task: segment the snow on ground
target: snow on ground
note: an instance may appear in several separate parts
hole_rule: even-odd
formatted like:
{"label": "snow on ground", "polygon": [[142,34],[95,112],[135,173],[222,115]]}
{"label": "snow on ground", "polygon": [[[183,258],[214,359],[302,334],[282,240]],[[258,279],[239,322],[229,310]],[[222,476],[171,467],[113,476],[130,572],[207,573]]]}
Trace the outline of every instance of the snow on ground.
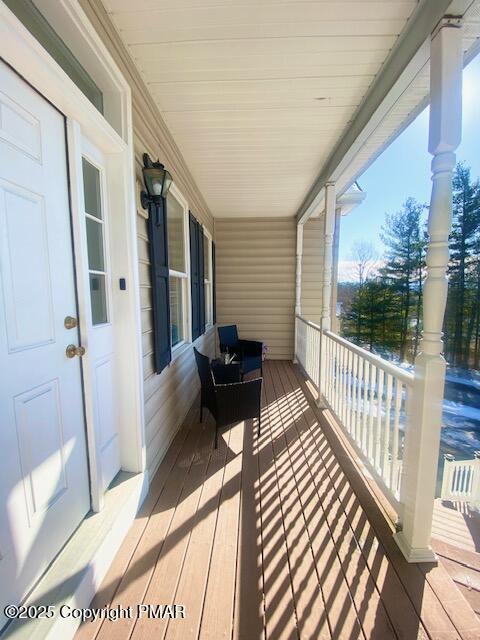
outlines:
{"label": "snow on ground", "polygon": [[[443,455],[450,452],[458,459],[473,459],[475,450],[480,450],[480,371],[448,367],[446,376],[444,408],[440,450],[440,461],[443,468]],[[381,357],[386,357],[401,368],[413,373],[414,369],[413,364],[406,362],[399,362],[398,357],[381,353]]]}
{"label": "snow on ground", "polygon": [[475,450],[480,450],[480,372],[448,368],[446,380],[441,445],[441,453],[452,453],[458,459],[471,459]]}

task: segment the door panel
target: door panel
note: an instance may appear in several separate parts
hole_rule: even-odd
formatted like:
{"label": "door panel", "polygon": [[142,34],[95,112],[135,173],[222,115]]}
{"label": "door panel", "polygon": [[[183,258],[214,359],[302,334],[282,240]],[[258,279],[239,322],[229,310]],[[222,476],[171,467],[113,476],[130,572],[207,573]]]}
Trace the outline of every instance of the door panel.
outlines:
{"label": "door panel", "polygon": [[9,97],[3,91],[0,95],[0,137],[5,141],[15,147],[26,155],[37,161],[41,162],[41,146],[40,123],[38,119]]}
{"label": "door panel", "polygon": [[4,230],[4,258],[3,265],[4,299],[9,352],[34,347],[54,341],[52,297],[47,239],[47,230],[45,204],[42,196],[7,182],[0,180],[0,191],[2,223]]}
{"label": "door panel", "polygon": [[63,430],[61,418],[59,381],[56,379],[15,397],[15,417],[21,467],[23,472],[27,506],[30,520],[48,510],[67,488],[63,440]]}
{"label": "door panel", "polygon": [[[58,553],[90,508],[80,359],[67,359],[65,349],[69,343],[79,344],[77,330],[68,330],[64,325],[65,316],[77,316],[68,191],[64,118],[10,69],[0,63],[0,295],[0,613],[6,604],[20,602]],[[0,629],[5,621],[0,615]]]}

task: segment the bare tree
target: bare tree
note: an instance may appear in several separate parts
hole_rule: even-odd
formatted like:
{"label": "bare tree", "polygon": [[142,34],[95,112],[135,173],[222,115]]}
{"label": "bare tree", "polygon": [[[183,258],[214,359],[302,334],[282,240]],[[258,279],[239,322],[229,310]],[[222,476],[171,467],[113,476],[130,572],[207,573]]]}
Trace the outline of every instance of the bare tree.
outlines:
{"label": "bare tree", "polygon": [[365,283],[371,275],[375,272],[378,259],[378,254],[373,244],[366,241],[357,241],[352,244],[350,254],[350,259],[353,265],[356,280],[358,284],[358,293],[357,297],[359,302],[359,306],[357,319],[356,334],[357,343],[359,343],[361,334],[361,326],[362,306],[361,302],[363,298],[362,294]]}
{"label": "bare tree", "polygon": [[357,241],[352,244],[350,252],[350,260],[353,264],[353,268],[356,280],[360,288],[362,288],[365,282],[371,276],[375,274],[378,264],[378,259],[379,257],[374,245],[367,241]]}

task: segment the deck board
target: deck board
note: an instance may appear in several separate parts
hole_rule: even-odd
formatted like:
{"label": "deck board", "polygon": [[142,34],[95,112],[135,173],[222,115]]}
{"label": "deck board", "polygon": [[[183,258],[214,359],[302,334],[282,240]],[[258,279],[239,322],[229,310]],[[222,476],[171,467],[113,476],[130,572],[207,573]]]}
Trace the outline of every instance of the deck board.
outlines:
{"label": "deck board", "polygon": [[80,640],[134,638],[225,640],[330,639],[341,640],[402,638],[440,640],[480,638],[480,628],[476,616],[443,567],[408,565],[392,540],[392,530],[337,433],[330,414],[317,409],[301,371],[290,362],[270,361],[264,367],[261,438],[250,421],[224,429],[216,452],[213,448],[213,420],[198,425],[197,407],[193,408],[164,458],[143,505],[91,606],[184,603],[188,617],[184,620],[138,619],[85,623],[76,634]]}
{"label": "deck board", "polygon": [[278,475],[283,472],[287,466],[285,457],[276,460],[274,443],[283,429],[279,410],[274,403],[267,379],[269,370],[265,369],[265,383],[263,389],[265,397],[264,406],[269,406],[263,430],[262,444],[259,452],[262,519],[263,564],[266,638],[286,639],[297,638],[296,604],[294,594],[293,579],[290,560],[282,498],[280,493]]}

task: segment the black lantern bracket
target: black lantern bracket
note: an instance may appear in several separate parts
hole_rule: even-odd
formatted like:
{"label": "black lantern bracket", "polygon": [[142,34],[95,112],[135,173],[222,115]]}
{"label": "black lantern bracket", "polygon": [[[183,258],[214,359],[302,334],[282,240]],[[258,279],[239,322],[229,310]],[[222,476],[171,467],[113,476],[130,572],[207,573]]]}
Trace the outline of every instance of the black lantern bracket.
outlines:
{"label": "black lantern bracket", "polygon": [[153,162],[147,153],[143,153],[143,162],[144,166],[142,170],[145,188],[140,194],[141,204],[144,209],[149,209],[150,204],[161,205],[169,190],[172,182],[172,176],[159,161]]}

